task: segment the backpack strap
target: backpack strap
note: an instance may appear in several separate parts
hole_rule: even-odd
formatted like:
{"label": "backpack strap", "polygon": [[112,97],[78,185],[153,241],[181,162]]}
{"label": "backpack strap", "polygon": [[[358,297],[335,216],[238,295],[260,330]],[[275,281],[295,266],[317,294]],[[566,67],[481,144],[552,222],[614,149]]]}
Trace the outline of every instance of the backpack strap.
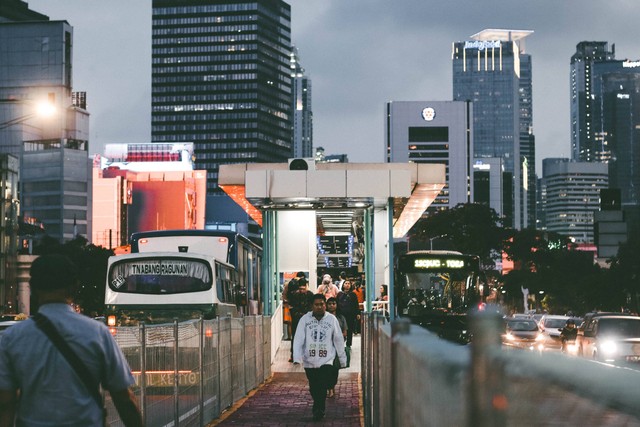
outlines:
{"label": "backpack strap", "polygon": [[51,321],[45,316],[40,313],[36,313],[33,317],[37,326],[49,339],[65,358],[67,362],[74,370],[77,376],[79,377],[98,405],[104,413],[105,409],[103,399],[99,389],[99,384],[92,375],[90,371],[78,356],[60,334]]}

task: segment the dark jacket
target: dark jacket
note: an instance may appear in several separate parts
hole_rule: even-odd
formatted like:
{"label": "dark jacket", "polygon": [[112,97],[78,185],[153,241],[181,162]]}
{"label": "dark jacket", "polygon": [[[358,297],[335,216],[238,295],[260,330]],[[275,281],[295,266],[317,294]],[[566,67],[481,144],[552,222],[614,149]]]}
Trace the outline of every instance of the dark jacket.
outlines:
{"label": "dark jacket", "polygon": [[288,301],[291,307],[291,316],[299,318],[311,310],[314,293],[310,291],[301,292],[297,291],[298,292],[290,292]]}
{"label": "dark jacket", "polygon": [[577,332],[578,332],[576,327],[572,328],[568,328],[566,325],[562,330],[560,336],[561,340],[571,341],[575,341],[577,336]]}

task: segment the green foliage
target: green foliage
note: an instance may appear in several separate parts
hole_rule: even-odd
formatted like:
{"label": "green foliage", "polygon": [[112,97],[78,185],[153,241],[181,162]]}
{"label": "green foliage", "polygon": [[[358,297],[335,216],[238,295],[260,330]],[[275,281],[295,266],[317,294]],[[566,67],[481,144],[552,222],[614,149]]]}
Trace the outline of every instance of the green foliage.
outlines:
{"label": "green foliage", "polygon": [[502,247],[503,233],[500,219],[494,210],[482,204],[468,203],[459,205],[451,209],[442,211],[423,219],[419,220],[409,232],[409,237],[412,244],[419,242],[428,243],[429,239],[441,236],[451,242],[453,249],[468,254],[478,255],[485,266],[492,267]]}
{"label": "green foliage", "polygon": [[51,253],[60,253],[69,257],[78,267],[79,275],[79,281],[75,301],[86,314],[102,314],[104,307],[104,298],[108,257],[114,254],[112,250],[90,244],[86,238],[79,236],[63,244],[46,235],[34,249],[34,253],[40,255]]}
{"label": "green foliage", "polygon": [[616,257],[612,259],[610,270],[610,280],[611,286],[617,289],[623,294],[625,299],[624,306],[635,312],[640,312],[640,236],[633,235],[626,243],[622,244]]}
{"label": "green foliage", "polygon": [[511,305],[522,307],[522,288],[528,288],[530,295],[536,295],[537,302],[542,299],[540,308],[550,313],[561,314],[569,312],[580,313],[596,310],[616,311],[620,309],[624,302],[624,293],[617,287],[611,285],[610,272],[601,269],[595,264],[591,253],[574,250],[565,237],[552,233],[547,233],[534,230],[515,231],[504,247],[508,258],[516,263],[517,268],[506,275],[504,279],[507,301]]}

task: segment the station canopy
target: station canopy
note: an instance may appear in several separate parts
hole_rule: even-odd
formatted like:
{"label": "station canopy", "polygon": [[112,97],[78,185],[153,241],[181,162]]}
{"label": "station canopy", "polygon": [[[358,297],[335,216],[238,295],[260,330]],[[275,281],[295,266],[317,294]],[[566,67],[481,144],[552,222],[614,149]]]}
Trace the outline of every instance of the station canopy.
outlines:
{"label": "station canopy", "polygon": [[357,219],[357,212],[370,207],[383,208],[392,203],[393,207],[393,238],[402,238],[421,216],[445,185],[445,166],[437,164],[397,163],[317,163],[303,159],[296,159],[287,163],[255,163],[220,165],[218,185],[258,223],[262,226],[262,210],[285,210],[304,209],[317,211],[318,234],[335,235],[353,232],[353,224]]}

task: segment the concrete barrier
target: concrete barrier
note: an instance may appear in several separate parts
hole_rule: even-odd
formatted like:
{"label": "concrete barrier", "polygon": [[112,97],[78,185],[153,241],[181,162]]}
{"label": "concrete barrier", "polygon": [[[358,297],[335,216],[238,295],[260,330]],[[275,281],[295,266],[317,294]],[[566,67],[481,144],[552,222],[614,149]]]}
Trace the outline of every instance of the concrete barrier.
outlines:
{"label": "concrete barrier", "polygon": [[441,340],[435,334],[415,325],[396,325],[387,323],[386,319],[374,312],[364,315],[362,371],[362,384],[365,419],[365,426],[539,426],[544,425],[565,426],[592,426],[613,425],[640,426],[640,372],[633,369],[612,366],[550,352],[537,352],[522,350],[504,350],[500,343],[501,317],[490,313],[481,314],[469,320],[474,338],[472,344],[464,346]]}

